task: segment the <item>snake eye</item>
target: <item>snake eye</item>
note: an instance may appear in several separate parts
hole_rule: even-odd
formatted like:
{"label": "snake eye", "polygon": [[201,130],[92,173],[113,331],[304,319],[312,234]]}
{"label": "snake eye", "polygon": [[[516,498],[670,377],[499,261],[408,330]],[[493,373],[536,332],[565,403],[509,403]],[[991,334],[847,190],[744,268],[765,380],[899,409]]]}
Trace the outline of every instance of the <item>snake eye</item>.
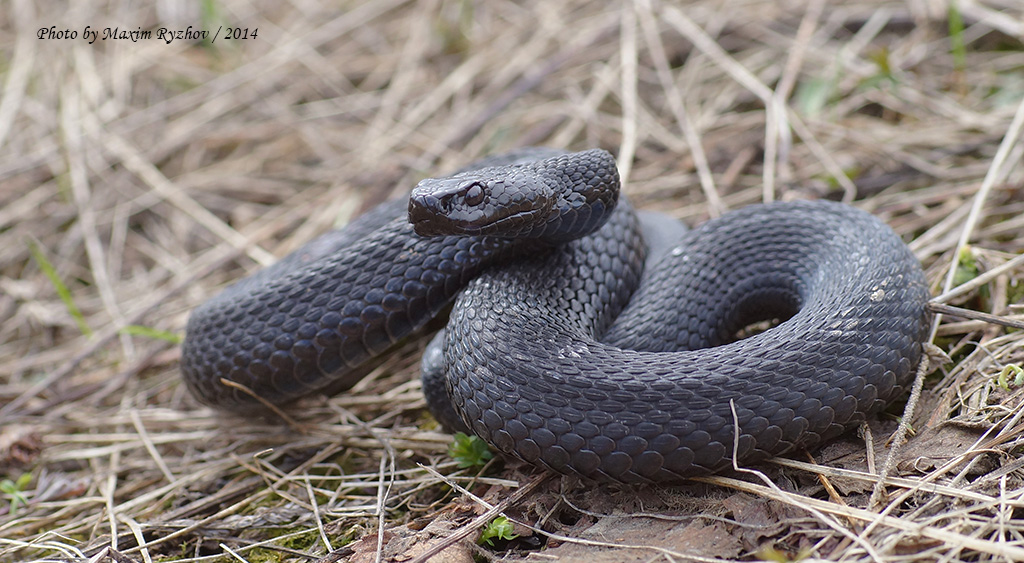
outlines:
{"label": "snake eye", "polygon": [[483,203],[484,199],[484,195],[483,186],[478,182],[474,182],[466,188],[464,197],[465,203],[470,206],[477,206]]}

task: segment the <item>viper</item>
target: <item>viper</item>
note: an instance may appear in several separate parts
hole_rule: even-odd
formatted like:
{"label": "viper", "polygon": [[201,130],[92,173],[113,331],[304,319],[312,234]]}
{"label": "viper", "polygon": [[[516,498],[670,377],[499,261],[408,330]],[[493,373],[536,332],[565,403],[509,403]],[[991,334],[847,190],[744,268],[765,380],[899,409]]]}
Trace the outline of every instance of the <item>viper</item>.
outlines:
{"label": "viper", "polygon": [[[621,194],[614,157],[601,149],[569,154],[549,149],[525,149],[483,160],[450,176],[422,180],[409,197],[381,205],[343,229],[327,233],[276,264],[236,283],[191,313],[183,346],[182,369],[186,384],[201,402],[232,410],[250,409],[255,397],[282,404],[315,391],[351,387],[362,366],[451,306],[448,324],[426,353],[424,388],[430,408],[447,427],[470,430],[503,452],[557,471],[603,481],[672,482],[820,444],[860,422],[898,397],[912,377],[928,332],[927,285],[918,261],[892,229],[866,212],[832,201],[801,201],[749,206],[687,230],[662,216],[638,215]],[[750,326],[773,320],[773,327],[745,336]]]}

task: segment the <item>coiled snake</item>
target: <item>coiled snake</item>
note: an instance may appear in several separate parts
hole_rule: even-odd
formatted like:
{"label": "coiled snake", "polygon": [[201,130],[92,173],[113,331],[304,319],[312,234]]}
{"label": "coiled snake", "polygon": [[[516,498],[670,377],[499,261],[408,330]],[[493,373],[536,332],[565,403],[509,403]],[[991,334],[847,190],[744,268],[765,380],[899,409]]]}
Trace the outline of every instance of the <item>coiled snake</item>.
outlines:
{"label": "coiled snake", "polygon": [[[221,377],[239,383],[266,400],[279,404],[329,386],[352,386],[346,376],[455,302],[439,350],[442,378],[424,380],[431,409],[450,425],[464,425],[502,451],[558,471],[601,480],[670,482],[731,467],[735,441],[738,462],[747,464],[834,437],[897,397],[911,378],[928,330],[927,289],[921,267],[899,237],[878,219],[852,207],[827,201],[762,204],[729,213],[682,235],[648,259],[639,220],[619,191],[614,158],[600,149],[567,155],[535,148],[488,160],[453,176],[422,181],[408,201],[387,204],[233,286],[193,311],[181,357],[185,381],[200,401],[238,411],[254,403],[248,394],[222,384]],[[743,327],[768,319],[782,319],[770,330],[736,340]]]}

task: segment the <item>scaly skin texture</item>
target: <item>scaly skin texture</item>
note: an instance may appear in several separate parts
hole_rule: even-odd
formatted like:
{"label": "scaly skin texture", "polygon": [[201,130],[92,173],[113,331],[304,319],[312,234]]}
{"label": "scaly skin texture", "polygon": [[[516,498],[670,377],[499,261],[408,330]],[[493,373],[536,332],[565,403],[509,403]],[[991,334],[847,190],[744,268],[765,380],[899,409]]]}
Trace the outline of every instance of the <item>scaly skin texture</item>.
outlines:
{"label": "scaly skin texture", "polygon": [[[528,169],[492,169],[424,182],[408,208],[419,232],[435,235],[449,228],[468,236],[418,236],[406,219],[404,203],[389,204],[234,287],[197,309],[188,325],[182,365],[188,387],[204,402],[228,409],[247,409],[254,399],[219,382],[221,377],[242,384],[270,402],[281,403],[326,387],[351,386],[352,370],[418,328],[458,296],[443,341],[443,377],[423,381],[433,411],[452,424],[463,424],[504,452],[552,469],[595,479],[628,482],[670,482],[731,467],[734,440],[739,463],[747,464],[834,437],[898,396],[910,380],[927,333],[926,286],[919,264],[897,235],[878,220],[854,208],[830,202],[802,202],[754,206],[724,216],[686,234],[644,273],[645,247],[629,202],[593,195],[618,180],[609,154],[592,151],[559,157]],[[751,323],[774,318],[786,319],[770,330],[735,342],[736,333]],[[553,156],[551,151],[518,153],[483,166]],[[520,195],[516,190],[574,184],[561,194]],[[525,221],[540,215],[529,203],[558,210],[531,227]],[[512,211],[477,212],[497,201],[512,202]],[[541,237],[518,242],[501,236]],[[552,248],[575,235],[583,238]]]}
{"label": "scaly skin texture", "polygon": [[[545,188],[543,195],[553,202],[540,223],[506,222],[506,237],[486,236],[421,237],[415,234],[408,218],[409,200],[386,203],[342,229],[323,235],[272,266],[242,280],[197,308],[189,318],[182,353],[182,371],[186,384],[199,400],[220,408],[245,412],[258,403],[251,394],[278,405],[326,388],[336,391],[353,386],[362,374],[358,367],[421,327],[450,304],[456,293],[489,265],[506,261],[513,253],[542,252],[574,231],[578,237],[599,227],[615,205],[619,181],[612,157],[604,151],[579,152],[570,159],[560,150],[529,148],[481,160],[470,167],[478,180],[504,186],[510,194]],[[246,387],[252,394],[224,384],[221,379]],[[422,193],[439,181],[425,180]],[[581,198],[597,205],[578,208]]]}
{"label": "scaly skin texture", "polygon": [[[637,257],[622,240],[633,228],[616,216],[596,235],[568,245],[541,260],[521,260],[475,279],[458,297],[447,328],[445,352],[449,393],[466,426],[502,451],[564,473],[620,482],[668,482],[730,468],[735,439],[738,463],[747,464],[832,438],[897,397],[912,378],[928,328],[927,289],[919,264],[899,238],[882,222],[855,208],[831,202],[797,202],[749,207],[714,220],[685,235],[645,277],[629,304],[606,332],[624,289],[636,275]],[[735,334],[749,324],[771,318],[788,318],[775,328],[736,342]]]}

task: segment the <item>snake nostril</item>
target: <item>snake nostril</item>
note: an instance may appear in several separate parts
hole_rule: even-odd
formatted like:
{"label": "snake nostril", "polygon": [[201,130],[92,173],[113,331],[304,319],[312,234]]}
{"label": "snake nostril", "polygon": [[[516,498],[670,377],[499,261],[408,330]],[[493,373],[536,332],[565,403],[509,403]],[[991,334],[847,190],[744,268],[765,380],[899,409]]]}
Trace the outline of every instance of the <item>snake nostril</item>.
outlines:
{"label": "snake nostril", "polygon": [[444,215],[448,215],[454,210],[456,206],[455,199],[455,195],[448,195],[439,199],[437,207],[439,212]]}

